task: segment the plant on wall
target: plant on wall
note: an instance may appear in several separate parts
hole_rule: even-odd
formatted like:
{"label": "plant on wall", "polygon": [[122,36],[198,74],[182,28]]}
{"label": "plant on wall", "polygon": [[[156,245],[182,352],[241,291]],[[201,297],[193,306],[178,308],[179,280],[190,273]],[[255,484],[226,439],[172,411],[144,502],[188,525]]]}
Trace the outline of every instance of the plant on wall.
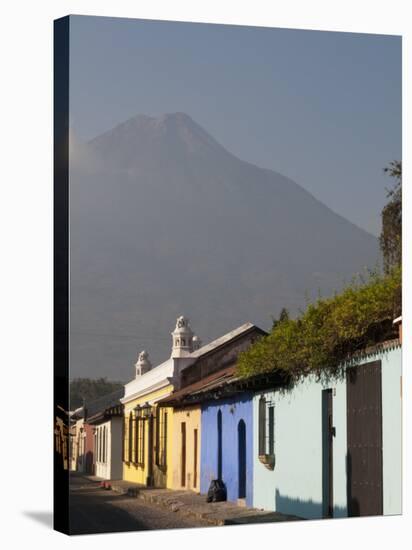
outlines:
{"label": "plant on wall", "polygon": [[241,355],[238,362],[238,374],[244,377],[267,372],[276,371],[287,374],[294,378],[310,373],[319,375],[336,373],[345,361],[355,352],[382,341],[394,337],[393,318],[400,314],[401,306],[401,270],[399,266],[386,275],[370,274],[368,281],[355,280],[342,292],[330,298],[320,298],[295,319],[286,318],[282,321],[277,323],[268,336],[261,339]]}

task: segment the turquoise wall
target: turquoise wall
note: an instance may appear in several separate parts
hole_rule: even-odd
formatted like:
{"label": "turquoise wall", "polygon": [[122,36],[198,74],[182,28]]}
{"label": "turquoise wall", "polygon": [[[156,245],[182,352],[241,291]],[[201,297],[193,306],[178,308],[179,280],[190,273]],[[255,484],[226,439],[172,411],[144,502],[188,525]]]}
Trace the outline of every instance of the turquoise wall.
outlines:
{"label": "turquoise wall", "polygon": [[[328,383],[318,381],[313,377],[308,377],[287,392],[277,391],[258,392],[253,398],[254,441],[253,445],[254,479],[253,505],[258,508],[296,515],[306,518],[314,519],[323,517],[322,426],[322,389],[333,389],[333,415],[336,432],[333,443],[334,517],[347,517],[346,474],[346,453],[347,449],[346,430],[346,386],[345,379],[336,379]],[[397,514],[401,512],[401,401],[400,397],[401,351],[400,346],[377,354],[372,354],[362,358],[355,364],[360,364],[381,359],[382,365],[383,467],[384,514]],[[275,447],[276,463],[273,471],[268,470],[258,459],[258,401],[262,394],[275,405]]]}

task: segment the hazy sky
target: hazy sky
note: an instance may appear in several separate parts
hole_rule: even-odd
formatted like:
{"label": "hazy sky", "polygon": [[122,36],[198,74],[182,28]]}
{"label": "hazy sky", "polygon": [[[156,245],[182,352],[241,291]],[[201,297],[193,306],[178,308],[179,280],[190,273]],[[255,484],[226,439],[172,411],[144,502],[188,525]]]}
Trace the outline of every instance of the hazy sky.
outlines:
{"label": "hazy sky", "polygon": [[385,187],[391,184],[381,169],[391,160],[401,157],[401,38],[392,36],[289,30],[74,16],[71,20],[71,120],[73,132],[78,138],[87,140],[139,113],[153,115],[179,111],[187,113],[232,153],[261,167],[270,168],[290,177],[334,210],[375,235],[380,232],[380,211],[385,201]]}

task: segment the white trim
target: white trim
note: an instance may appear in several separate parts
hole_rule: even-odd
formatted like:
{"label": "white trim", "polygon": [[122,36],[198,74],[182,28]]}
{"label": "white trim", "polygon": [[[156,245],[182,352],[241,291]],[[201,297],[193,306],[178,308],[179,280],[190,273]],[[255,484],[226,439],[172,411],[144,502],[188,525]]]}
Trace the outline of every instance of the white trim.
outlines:
{"label": "white trim", "polygon": [[170,378],[166,378],[152,385],[134,393],[129,395],[126,397],[120,399],[121,404],[126,404],[131,401],[139,397],[143,396],[156,390],[161,389],[171,384]]}

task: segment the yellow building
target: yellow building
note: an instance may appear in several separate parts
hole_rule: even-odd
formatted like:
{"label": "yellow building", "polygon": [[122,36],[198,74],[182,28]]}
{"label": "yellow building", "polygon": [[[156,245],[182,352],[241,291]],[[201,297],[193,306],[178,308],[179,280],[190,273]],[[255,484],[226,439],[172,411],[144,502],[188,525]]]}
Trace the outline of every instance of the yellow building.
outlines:
{"label": "yellow building", "polygon": [[152,368],[147,352],[141,352],[135,365],[135,378],[125,386],[124,396],[121,400],[124,406],[123,431],[123,480],[150,486],[200,491],[201,433],[201,408],[195,394],[210,382],[214,383],[223,376],[222,370],[236,363],[238,354],[248,348],[255,339],[265,333],[250,323],[246,323],[208,344],[201,346],[200,340],[194,336],[186,317],[178,317],[172,336],[172,350],[171,357],[160,365]]}
{"label": "yellow building", "polygon": [[200,492],[200,448],[201,436],[200,432],[201,424],[201,410],[199,405],[182,409],[174,409],[173,420],[173,445],[171,450],[170,475],[170,488],[192,490],[196,492]]}
{"label": "yellow building", "polygon": [[158,407],[158,402],[172,393],[173,389],[178,387],[181,370],[195,361],[198,357],[192,357],[192,353],[199,348],[200,342],[193,334],[188,321],[185,317],[178,317],[172,336],[172,350],[171,357],[161,364],[153,368],[145,351],[141,352],[135,365],[135,378],[125,386],[125,393],[121,401],[124,405],[123,438],[123,479],[132,482],[158,487],[173,487],[173,470],[169,466],[173,459],[174,426],[173,415],[173,408]]}

